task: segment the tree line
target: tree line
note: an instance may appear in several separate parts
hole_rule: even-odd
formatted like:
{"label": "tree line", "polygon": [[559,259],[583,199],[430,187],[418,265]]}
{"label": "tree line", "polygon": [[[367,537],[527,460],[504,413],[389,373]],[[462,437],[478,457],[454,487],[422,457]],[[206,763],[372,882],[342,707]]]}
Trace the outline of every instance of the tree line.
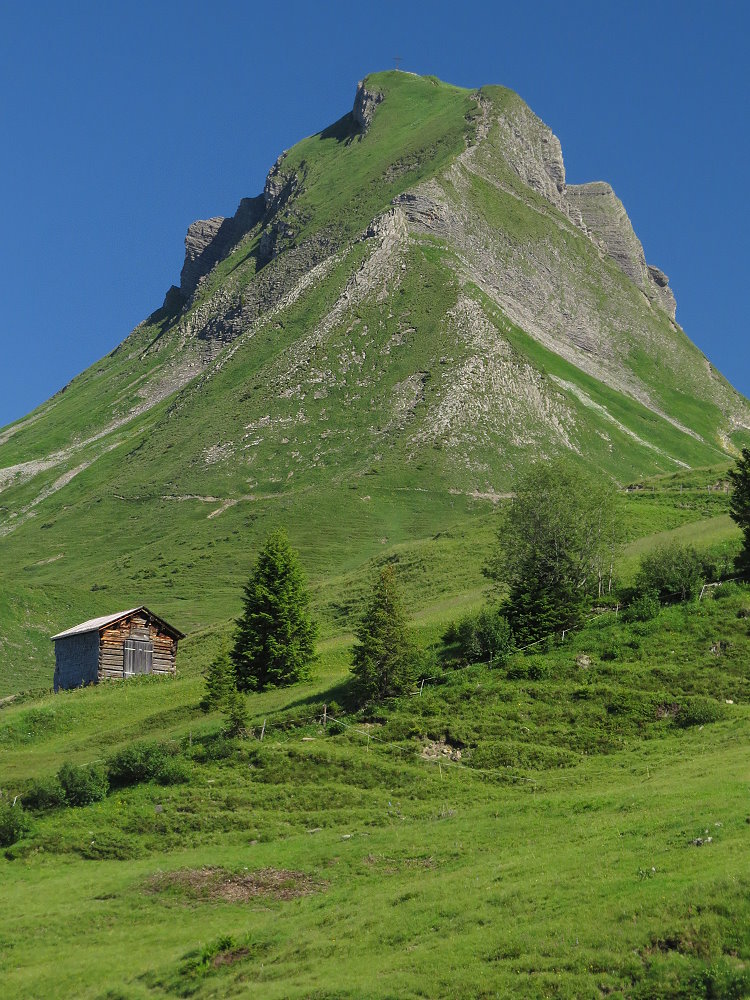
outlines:
{"label": "tree line", "polygon": [[[479,611],[452,624],[443,635],[443,643],[465,662],[504,661],[512,651],[538,642],[545,637],[579,627],[593,604],[614,600],[616,558],[624,537],[615,486],[602,476],[560,459],[537,463],[517,477],[513,496],[499,519],[496,543],[483,569],[492,586],[490,602]],[[227,719],[227,731],[237,734],[247,726],[244,694],[292,684],[309,677],[319,631],[310,611],[310,595],[298,556],[282,528],[272,532],[260,552],[243,594],[243,612],[237,620],[232,643],[221,651],[206,671],[202,709],[221,708]],[[351,659],[351,688],[358,705],[381,701],[409,690],[425,665],[410,633],[392,563],[380,570],[356,630]],[[712,566],[692,545],[662,545],[643,556],[630,597],[630,616],[653,617],[664,600],[694,597],[705,579],[725,573],[727,567]],[[743,531],[743,544],[736,568],[744,575],[750,568],[750,450],[745,448],[729,476],[734,488],[730,504],[731,516]]]}

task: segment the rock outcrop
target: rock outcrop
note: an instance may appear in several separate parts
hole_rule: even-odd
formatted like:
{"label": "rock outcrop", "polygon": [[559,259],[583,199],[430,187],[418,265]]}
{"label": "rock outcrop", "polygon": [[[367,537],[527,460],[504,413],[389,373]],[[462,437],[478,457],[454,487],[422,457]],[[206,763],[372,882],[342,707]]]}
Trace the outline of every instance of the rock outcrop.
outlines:
{"label": "rock outcrop", "polygon": [[604,182],[592,182],[579,185],[570,185],[567,189],[567,200],[580,217],[585,228],[594,242],[606,253],[635,284],[642,288],[646,285],[648,275],[645,257],[642,246],[633,229],[622,202],[618,199],[610,185]]}
{"label": "rock outcrop", "polygon": [[519,101],[498,118],[499,142],[503,149],[507,163],[525,185],[538,192],[562,210],[566,212],[565,197],[566,186],[564,162],[559,138],[525,105]]}
{"label": "rock outcrop", "polygon": [[672,290],[669,286],[669,278],[662,270],[653,265],[647,265],[650,280],[653,291],[665,312],[674,320],[676,313],[676,302],[674,294]]}
{"label": "rock outcrop", "polygon": [[380,92],[368,90],[365,85],[365,80],[360,80],[357,87],[352,113],[353,120],[363,132],[367,131],[371,123],[377,105],[383,101],[384,95]]}
{"label": "rock outcrop", "polygon": [[596,245],[613,260],[622,271],[659,307],[674,319],[676,307],[674,295],[668,285],[668,278],[659,268],[647,264],[642,245],[635,232],[623,205],[610,185],[604,182],[592,182],[584,184],[567,186],[565,194],[570,210],[570,216],[585,230]]}
{"label": "rock outcrop", "polygon": [[230,218],[218,217],[194,222],[189,226],[185,239],[185,258],[180,277],[180,290],[186,301],[192,295],[201,279],[208,274],[217,262],[227,255],[240,239],[255,226],[262,216],[264,205],[263,196],[253,198],[243,198],[234,216]]}

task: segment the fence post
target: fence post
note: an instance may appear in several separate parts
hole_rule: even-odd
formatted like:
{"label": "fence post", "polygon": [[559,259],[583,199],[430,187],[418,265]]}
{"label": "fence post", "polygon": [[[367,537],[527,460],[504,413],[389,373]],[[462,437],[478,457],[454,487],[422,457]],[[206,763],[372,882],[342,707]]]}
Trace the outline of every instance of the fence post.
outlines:
{"label": "fence post", "polygon": [[327,705],[325,705],[324,704],[322,722],[324,730],[325,729],[327,724]]}
{"label": "fence post", "polygon": [[267,721],[264,717],[264,719],[260,736],[260,741],[263,741],[266,725],[266,721]]}

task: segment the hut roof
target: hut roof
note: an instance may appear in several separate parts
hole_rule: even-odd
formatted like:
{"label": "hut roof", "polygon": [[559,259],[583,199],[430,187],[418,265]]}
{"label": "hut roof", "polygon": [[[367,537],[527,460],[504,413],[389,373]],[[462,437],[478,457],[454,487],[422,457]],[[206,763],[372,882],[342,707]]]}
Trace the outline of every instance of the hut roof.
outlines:
{"label": "hut roof", "polygon": [[139,611],[146,613],[149,617],[160,623],[165,629],[177,638],[184,638],[184,634],[144,606],[139,606],[126,610],[89,620],[52,636],[50,640],[55,640],[99,630],[104,627],[119,621]]}

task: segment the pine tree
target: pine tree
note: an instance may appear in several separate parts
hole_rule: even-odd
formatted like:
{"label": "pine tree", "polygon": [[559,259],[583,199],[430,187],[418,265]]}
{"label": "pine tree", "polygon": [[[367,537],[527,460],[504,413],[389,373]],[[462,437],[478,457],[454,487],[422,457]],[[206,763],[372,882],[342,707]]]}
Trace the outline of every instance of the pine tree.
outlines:
{"label": "pine tree", "polygon": [[236,670],[237,688],[241,691],[258,691],[271,687],[287,686],[307,676],[313,659],[317,628],[308,613],[309,595],[296,552],[292,549],[283,530],[277,530],[270,535],[260,553],[250,578],[244,589],[244,612],[238,620],[231,658]]}
{"label": "pine tree", "polygon": [[226,736],[235,737],[243,735],[247,729],[248,721],[247,707],[245,697],[234,687],[229,694],[221,707],[226,720],[224,730]]}
{"label": "pine tree", "polygon": [[359,698],[362,702],[377,701],[405,692],[409,687],[414,674],[415,653],[408,631],[396,584],[395,572],[392,566],[386,566],[382,571],[374,589],[370,603],[356,633],[358,641],[354,648],[352,669]]}
{"label": "pine tree", "polygon": [[205,688],[203,697],[200,703],[200,707],[205,713],[214,709],[223,709],[232,693],[237,690],[235,668],[230,659],[227,648],[222,648],[216,657],[204,672]]}

